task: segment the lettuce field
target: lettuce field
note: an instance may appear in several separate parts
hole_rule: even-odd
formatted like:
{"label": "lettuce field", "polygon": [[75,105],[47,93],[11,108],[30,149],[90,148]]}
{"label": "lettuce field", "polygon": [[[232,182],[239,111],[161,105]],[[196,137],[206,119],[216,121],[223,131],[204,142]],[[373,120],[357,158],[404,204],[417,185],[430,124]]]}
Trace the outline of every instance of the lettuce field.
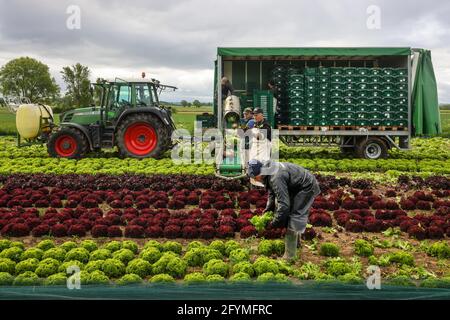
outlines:
{"label": "lettuce field", "polygon": [[363,285],[369,275],[368,266],[380,267],[383,285],[437,288],[450,288],[450,141],[444,138],[414,139],[412,152],[391,151],[387,160],[366,160],[345,158],[335,149],[280,148],[280,159],[304,166],[317,175],[322,192],[315,200],[311,210],[307,229],[302,237],[300,254],[297,260],[290,262],[281,259],[284,252],[284,229],[257,230],[250,220],[256,215],[261,215],[267,199],[266,190],[250,188],[248,181],[227,181],[215,177],[213,165],[174,165],[169,155],[161,159],[120,159],[115,152],[96,154],[81,160],[73,160],[49,158],[43,146],[16,148],[12,137],[1,137],[0,145],[0,286],[48,286],[65,285],[67,280],[66,267],[75,265],[81,269],[81,285],[120,285],[169,282],[189,285],[203,283],[258,283],[277,282],[301,285],[309,281]]}

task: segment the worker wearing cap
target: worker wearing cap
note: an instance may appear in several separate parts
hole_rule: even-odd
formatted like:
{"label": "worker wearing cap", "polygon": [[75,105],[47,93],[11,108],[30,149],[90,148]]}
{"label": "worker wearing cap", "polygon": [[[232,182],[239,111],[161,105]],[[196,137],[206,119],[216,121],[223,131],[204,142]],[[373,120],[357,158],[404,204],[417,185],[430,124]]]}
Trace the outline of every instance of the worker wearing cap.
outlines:
{"label": "worker wearing cap", "polygon": [[301,234],[305,231],[309,215],[309,210],[313,203],[315,197],[320,194],[320,188],[315,176],[303,167],[290,163],[270,161],[263,162],[253,159],[248,162],[248,173],[253,184],[265,187],[268,192],[268,198],[266,207],[264,212],[273,211],[274,215],[273,221],[269,223],[268,228],[287,228],[285,239],[285,259],[292,259],[296,257],[297,253],[297,247]]}
{"label": "worker wearing cap", "polygon": [[254,120],[253,116],[253,112],[251,108],[245,108],[243,112],[243,119],[241,119],[241,127],[244,129],[250,129],[254,127],[255,120]]}
{"label": "worker wearing cap", "polygon": [[265,118],[263,112],[264,111],[260,108],[254,108],[253,113],[255,121],[254,128],[266,130],[262,132],[264,134],[262,138],[266,137],[270,142],[271,140],[271,127],[269,123]]}

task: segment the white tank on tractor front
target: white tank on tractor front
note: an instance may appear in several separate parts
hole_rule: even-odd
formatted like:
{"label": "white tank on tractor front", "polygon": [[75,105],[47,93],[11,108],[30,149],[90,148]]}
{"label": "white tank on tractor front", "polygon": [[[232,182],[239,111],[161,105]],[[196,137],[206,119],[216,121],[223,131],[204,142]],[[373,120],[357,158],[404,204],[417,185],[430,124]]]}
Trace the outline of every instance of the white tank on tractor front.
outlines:
{"label": "white tank on tractor front", "polygon": [[53,121],[53,112],[50,106],[43,105],[39,104],[23,104],[18,107],[16,114],[16,124],[17,130],[20,136],[25,139],[33,139],[37,137],[42,132],[50,131],[51,129],[50,125]]}

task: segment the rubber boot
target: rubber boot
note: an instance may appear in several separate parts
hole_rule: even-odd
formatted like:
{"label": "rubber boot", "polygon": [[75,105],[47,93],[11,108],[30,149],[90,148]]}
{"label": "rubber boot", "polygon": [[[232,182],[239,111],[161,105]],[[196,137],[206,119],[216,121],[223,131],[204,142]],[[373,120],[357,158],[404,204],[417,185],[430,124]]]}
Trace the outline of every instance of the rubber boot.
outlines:
{"label": "rubber boot", "polygon": [[285,252],[283,258],[290,261],[296,259],[297,257],[298,236],[298,232],[288,228],[286,231],[285,238]]}

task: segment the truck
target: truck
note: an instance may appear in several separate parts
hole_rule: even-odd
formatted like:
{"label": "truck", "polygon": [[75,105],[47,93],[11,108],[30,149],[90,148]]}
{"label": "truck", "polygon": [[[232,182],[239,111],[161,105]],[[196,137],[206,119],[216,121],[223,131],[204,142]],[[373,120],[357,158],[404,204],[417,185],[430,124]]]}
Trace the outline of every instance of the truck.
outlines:
{"label": "truck", "polygon": [[[387,156],[389,149],[410,150],[411,137],[416,134],[435,134],[441,131],[437,95],[437,88],[429,51],[404,47],[372,48],[239,48],[218,47],[215,66],[214,111],[210,116],[221,130],[224,126],[223,117],[224,108],[221,87],[221,78],[225,77],[233,83],[234,94],[240,97],[241,107],[260,107],[264,109],[266,118],[279,132],[280,140],[290,146],[339,146],[342,152],[368,159],[379,159]],[[267,90],[269,81],[280,89],[276,94]],[[274,98],[278,107],[273,110]],[[207,117],[202,115],[201,120],[206,121]]]}

